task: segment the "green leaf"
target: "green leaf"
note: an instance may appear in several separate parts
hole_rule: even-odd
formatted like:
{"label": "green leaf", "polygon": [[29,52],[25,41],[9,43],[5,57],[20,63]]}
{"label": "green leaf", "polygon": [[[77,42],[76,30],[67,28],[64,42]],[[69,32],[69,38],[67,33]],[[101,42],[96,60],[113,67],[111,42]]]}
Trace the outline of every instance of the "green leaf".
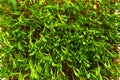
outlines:
{"label": "green leaf", "polygon": [[44,36],[45,35],[40,34],[40,36],[43,41],[43,42],[47,42],[47,41]]}
{"label": "green leaf", "polygon": [[16,3],[16,0],[11,0],[11,3],[14,5],[16,5],[17,1]]}
{"label": "green leaf", "polygon": [[21,51],[22,47],[20,41],[19,43],[18,41],[18,49],[20,49]]}
{"label": "green leaf", "polygon": [[37,49],[35,49],[35,50],[30,52],[29,56],[32,56],[36,54],[37,53]]}
{"label": "green leaf", "polygon": [[79,79],[80,75],[80,71],[76,68],[75,70],[74,68],[74,72],[75,76],[77,76]]}
{"label": "green leaf", "polygon": [[20,71],[18,80],[23,80],[23,77],[21,72]]}
{"label": "green leaf", "polygon": [[98,67],[95,69],[96,75],[97,76],[101,75],[100,74],[100,67]]}
{"label": "green leaf", "polygon": [[92,74],[88,73],[87,76],[87,78],[90,78],[90,75]]}

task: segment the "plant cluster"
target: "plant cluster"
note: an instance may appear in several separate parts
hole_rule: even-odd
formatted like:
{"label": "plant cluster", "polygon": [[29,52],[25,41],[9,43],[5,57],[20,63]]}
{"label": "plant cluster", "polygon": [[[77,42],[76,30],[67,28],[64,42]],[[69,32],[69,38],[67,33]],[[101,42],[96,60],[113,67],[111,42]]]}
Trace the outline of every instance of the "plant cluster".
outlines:
{"label": "plant cluster", "polygon": [[119,25],[118,21],[120,21],[118,16],[115,14],[115,11],[119,6],[116,0],[105,0],[107,1],[101,0],[0,0],[0,27],[1,29],[0,33],[1,43],[0,52],[3,56],[2,61],[3,59],[3,65],[1,73],[6,79],[11,80],[105,80],[116,79],[120,74],[120,67],[119,63],[120,63],[118,52],[116,47],[119,42],[120,44],[120,38],[118,34],[119,29]]}

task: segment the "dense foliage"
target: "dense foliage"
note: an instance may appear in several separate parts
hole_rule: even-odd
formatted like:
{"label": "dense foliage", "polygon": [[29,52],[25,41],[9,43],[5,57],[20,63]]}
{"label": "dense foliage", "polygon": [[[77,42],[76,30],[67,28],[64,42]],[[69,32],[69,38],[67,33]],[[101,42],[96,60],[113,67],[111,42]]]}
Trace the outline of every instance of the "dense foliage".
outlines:
{"label": "dense foliage", "polygon": [[116,4],[116,0],[58,0],[0,0],[0,22],[1,32],[0,36],[2,41],[1,43],[0,52],[3,56],[3,67],[1,72],[3,76],[10,80],[106,80],[115,79],[120,75],[119,64],[120,64],[119,60],[119,56],[117,53],[117,49],[116,45],[120,42],[119,36],[118,35],[119,25],[118,21],[120,21],[116,14],[114,14],[116,9],[119,7],[117,2]]}

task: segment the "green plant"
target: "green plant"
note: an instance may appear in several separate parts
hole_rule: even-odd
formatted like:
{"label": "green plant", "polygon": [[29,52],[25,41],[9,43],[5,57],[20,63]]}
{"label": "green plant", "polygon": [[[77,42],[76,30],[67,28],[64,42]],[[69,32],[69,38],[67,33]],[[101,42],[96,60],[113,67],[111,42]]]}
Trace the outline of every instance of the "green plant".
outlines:
{"label": "green plant", "polygon": [[117,49],[116,46],[120,41],[118,34],[119,25],[115,25],[119,20],[118,15],[114,14],[115,10],[118,6],[114,1],[110,0],[102,1],[104,0],[97,0],[99,1],[93,0],[55,0],[0,0],[0,9],[1,17],[0,15],[1,39],[2,41],[0,51],[4,56],[3,59],[3,67],[1,72],[3,76],[10,80],[108,80],[113,78],[116,79],[116,77],[120,76],[119,65],[114,61],[120,57],[117,53]]}

